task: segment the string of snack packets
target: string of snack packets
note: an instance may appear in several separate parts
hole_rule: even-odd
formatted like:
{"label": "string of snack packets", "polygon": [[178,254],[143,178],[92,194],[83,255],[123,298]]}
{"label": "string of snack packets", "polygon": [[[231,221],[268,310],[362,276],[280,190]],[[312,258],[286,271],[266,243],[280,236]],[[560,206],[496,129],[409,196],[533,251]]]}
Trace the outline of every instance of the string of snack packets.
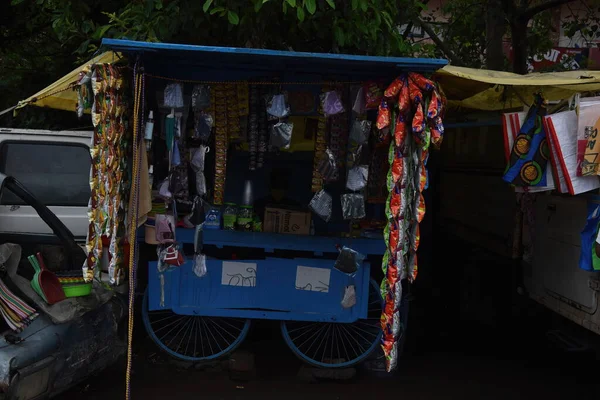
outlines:
{"label": "string of snack packets", "polygon": [[442,120],[446,102],[445,97],[437,84],[421,75],[414,73],[407,73],[396,78],[385,91],[379,109],[376,124],[378,129],[383,133],[380,140],[385,140],[390,134],[392,138],[389,148],[389,161],[390,167],[387,178],[388,198],[386,202],[386,210],[387,224],[384,230],[384,236],[387,248],[382,263],[384,278],[381,284],[381,293],[384,300],[384,306],[381,317],[381,327],[383,331],[382,346],[386,360],[386,368],[389,372],[396,367],[398,355],[398,347],[404,328],[401,321],[400,308],[402,297],[402,280],[414,281],[418,273],[417,254],[420,238],[419,225],[425,215],[425,201],[422,193],[427,184],[427,173],[426,166],[430,144],[439,149],[443,138],[444,128]]}

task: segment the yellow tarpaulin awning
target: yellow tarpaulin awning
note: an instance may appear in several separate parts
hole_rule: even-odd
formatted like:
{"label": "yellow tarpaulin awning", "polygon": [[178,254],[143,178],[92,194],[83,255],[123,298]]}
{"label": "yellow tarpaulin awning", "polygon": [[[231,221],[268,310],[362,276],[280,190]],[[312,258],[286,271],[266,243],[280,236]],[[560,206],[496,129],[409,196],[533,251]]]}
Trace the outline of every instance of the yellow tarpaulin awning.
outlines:
{"label": "yellow tarpaulin awning", "polygon": [[110,51],[99,55],[77,68],[42,90],[26,99],[19,102],[16,108],[17,110],[28,105],[76,112],[77,98],[77,93],[72,89],[78,80],[81,72],[89,68],[92,64],[111,63],[118,62],[122,56],[118,53]]}
{"label": "yellow tarpaulin awning", "polygon": [[506,72],[485,70],[451,66],[446,66],[435,73],[435,79],[439,81],[449,101],[450,107],[466,108],[479,110],[496,111],[518,108],[532,104],[534,93],[542,93],[545,99],[552,101],[566,99],[577,93],[600,91],[600,71],[574,71],[543,73],[534,73],[526,75],[522,75]]}
{"label": "yellow tarpaulin awning", "polygon": [[[544,73],[534,73],[526,75],[521,75],[508,72],[494,71],[452,66],[448,65],[434,73],[435,80],[439,81],[448,99],[450,106],[454,108],[465,108],[477,110],[498,111],[519,108],[532,103],[534,94],[541,92],[547,100],[559,100],[566,99],[577,93],[600,91],[600,71],[575,71]],[[120,54],[110,51],[99,55],[32,96],[18,103],[17,109],[30,105],[70,111],[76,111],[77,95],[72,88],[78,80],[80,73],[96,63],[112,63],[121,59]]]}

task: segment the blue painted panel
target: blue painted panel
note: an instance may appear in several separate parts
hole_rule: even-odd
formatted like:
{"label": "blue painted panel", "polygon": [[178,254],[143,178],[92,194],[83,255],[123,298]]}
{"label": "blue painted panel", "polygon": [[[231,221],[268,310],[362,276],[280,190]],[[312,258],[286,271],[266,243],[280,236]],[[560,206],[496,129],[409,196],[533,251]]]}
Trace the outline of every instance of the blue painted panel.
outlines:
{"label": "blue painted panel", "polygon": [[[173,271],[165,272],[165,306],[160,308],[160,275],[156,269],[156,263],[150,263],[149,284],[149,310],[171,308],[176,314],[237,317],[263,319],[321,321],[352,322],[367,315],[370,267],[366,262],[353,279],[334,269],[332,260],[306,259],[283,259],[273,258],[264,260],[239,261],[242,274],[249,268],[256,268],[255,278],[242,278],[235,273],[223,276],[223,260],[207,260],[208,275],[200,279],[193,273],[191,261]],[[330,273],[328,292],[309,291],[296,288],[297,266],[325,269]],[[348,309],[342,308],[340,303],[344,293],[345,285],[354,284],[356,288],[357,302],[355,306]],[[234,284],[247,286],[233,286],[228,283]]]}
{"label": "blue painted panel", "polygon": [[[336,245],[347,246],[359,252],[364,255],[383,255],[385,251],[385,245],[382,239],[350,238],[277,234],[261,232],[257,233],[253,232],[247,232],[220,230],[205,230],[203,233],[203,244],[208,245],[255,248],[263,248],[285,250],[307,251],[317,253],[333,253],[337,252]],[[178,228],[176,232],[177,240],[184,243],[193,243],[194,237],[194,229]]]}

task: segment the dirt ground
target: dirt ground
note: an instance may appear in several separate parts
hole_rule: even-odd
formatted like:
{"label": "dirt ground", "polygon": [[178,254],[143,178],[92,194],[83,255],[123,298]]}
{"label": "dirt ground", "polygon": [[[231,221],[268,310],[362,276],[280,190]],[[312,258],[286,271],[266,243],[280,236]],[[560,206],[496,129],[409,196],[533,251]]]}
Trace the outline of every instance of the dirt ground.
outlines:
{"label": "dirt ground", "polygon": [[[517,332],[511,337],[478,325],[449,334],[441,332],[428,334],[416,328],[407,344],[407,353],[402,359],[398,371],[392,376],[374,376],[359,368],[356,378],[348,380],[308,383],[297,376],[302,365],[284,345],[274,324],[264,323],[251,334],[244,349],[255,354],[256,376],[231,376],[227,370],[216,366],[204,370],[171,362],[144,339],[138,341],[132,381],[132,395],[135,400],[145,398],[226,400],[255,398],[266,399],[363,399],[373,395],[409,399],[593,399],[600,399],[600,365],[591,354],[571,354],[550,348],[538,337]],[[58,397],[64,400],[74,399],[99,400],[124,398],[124,367],[117,365],[99,376],[93,378]]]}

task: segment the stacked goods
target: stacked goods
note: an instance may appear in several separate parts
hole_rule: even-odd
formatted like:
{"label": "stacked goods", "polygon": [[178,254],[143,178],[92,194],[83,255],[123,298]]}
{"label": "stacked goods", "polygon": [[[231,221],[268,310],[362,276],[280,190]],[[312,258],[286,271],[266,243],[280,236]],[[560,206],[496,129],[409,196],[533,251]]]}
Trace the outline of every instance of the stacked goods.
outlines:
{"label": "stacked goods", "polygon": [[382,346],[386,359],[386,367],[389,372],[396,367],[398,353],[398,345],[403,329],[400,313],[400,305],[402,298],[402,280],[407,278],[410,283],[416,278],[418,269],[417,254],[420,236],[419,225],[425,215],[425,202],[422,193],[427,183],[426,163],[430,144],[440,147],[444,132],[442,117],[444,109],[443,96],[435,83],[416,73],[408,73],[397,78],[384,92],[380,103],[376,125],[381,133],[379,137],[381,141],[387,140],[387,135],[392,135],[388,156],[390,168],[387,179],[388,198],[386,204],[386,216],[388,221],[383,233],[387,247],[382,266],[384,277],[381,286],[381,292],[384,299],[384,306],[381,318],[381,326],[383,331]]}

